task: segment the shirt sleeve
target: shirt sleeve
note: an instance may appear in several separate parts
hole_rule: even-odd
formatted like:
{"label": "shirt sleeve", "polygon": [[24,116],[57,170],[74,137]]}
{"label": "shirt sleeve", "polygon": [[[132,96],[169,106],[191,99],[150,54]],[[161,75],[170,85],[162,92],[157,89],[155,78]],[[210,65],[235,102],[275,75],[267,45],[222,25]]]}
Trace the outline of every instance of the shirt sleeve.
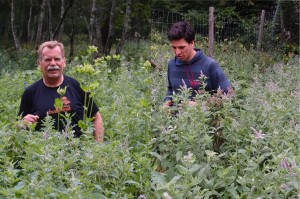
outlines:
{"label": "shirt sleeve", "polygon": [[28,90],[25,90],[23,94],[22,94],[20,106],[18,116],[22,116],[23,117],[30,113],[30,109],[29,108],[31,107],[30,94]]}

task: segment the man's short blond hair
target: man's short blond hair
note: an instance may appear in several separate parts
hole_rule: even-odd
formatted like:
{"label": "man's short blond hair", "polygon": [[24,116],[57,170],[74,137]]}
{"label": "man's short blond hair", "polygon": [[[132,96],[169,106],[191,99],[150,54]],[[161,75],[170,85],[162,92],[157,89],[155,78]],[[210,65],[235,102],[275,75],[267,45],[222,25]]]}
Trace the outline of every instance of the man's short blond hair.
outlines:
{"label": "man's short blond hair", "polygon": [[41,44],[38,49],[38,59],[41,60],[42,60],[42,52],[45,47],[47,47],[51,49],[56,48],[54,47],[59,46],[61,50],[62,54],[62,57],[65,57],[64,50],[64,46],[63,44],[59,42],[54,40],[55,41],[47,41]]}

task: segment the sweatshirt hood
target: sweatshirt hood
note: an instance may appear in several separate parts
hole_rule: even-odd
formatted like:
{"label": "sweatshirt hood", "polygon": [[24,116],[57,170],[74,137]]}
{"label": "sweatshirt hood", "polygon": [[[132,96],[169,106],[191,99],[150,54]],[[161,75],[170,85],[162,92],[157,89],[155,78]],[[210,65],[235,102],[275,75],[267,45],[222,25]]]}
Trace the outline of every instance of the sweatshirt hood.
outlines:
{"label": "sweatshirt hood", "polygon": [[175,56],[175,62],[176,66],[192,65],[194,63],[200,60],[204,55],[204,53],[199,49],[195,48],[196,53],[194,57],[188,62],[184,62]]}

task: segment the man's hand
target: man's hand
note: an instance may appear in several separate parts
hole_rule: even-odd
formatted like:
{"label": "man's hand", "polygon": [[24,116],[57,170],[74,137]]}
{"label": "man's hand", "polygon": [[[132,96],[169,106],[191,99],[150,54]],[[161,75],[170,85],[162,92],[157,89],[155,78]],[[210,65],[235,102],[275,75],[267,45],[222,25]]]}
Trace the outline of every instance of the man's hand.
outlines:
{"label": "man's hand", "polygon": [[198,103],[192,100],[190,100],[187,105],[191,107],[194,106],[198,105],[196,104]]}
{"label": "man's hand", "polygon": [[38,115],[27,114],[23,119],[24,122],[27,127],[29,125],[27,124],[32,124],[38,121],[39,117]]}
{"label": "man's hand", "polygon": [[165,102],[164,101],[163,108],[164,108],[172,106],[172,102],[173,101],[169,100]]}

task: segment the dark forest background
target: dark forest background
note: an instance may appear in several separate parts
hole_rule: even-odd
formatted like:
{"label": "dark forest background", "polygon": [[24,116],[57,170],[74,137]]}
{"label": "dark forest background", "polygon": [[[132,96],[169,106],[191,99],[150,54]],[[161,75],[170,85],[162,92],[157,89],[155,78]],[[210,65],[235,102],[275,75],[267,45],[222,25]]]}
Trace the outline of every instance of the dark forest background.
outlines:
{"label": "dark forest background", "polygon": [[0,41],[1,49],[15,56],[17,51],[23,56],[22,52],[27,49],[34,49],[41,43],[46,40],[55,39],[63,42],[68,48],[69,58],[74,57],[81,45],[93,45],[98,47],[98,56],[110,54],[120,54],[124,46],[127,42],[139,42],[142,40],[146,40],[150,41],[151,23],[151,11],[157,9],[175,12],[186,13],[194,11],[200,15],[204,13],[207,14],[209,6],[213,6],[224,15],[232,16],[244,20],[250,19],[258,16],[262,9],[271,12],[275,12],[279,4],[280,6],[279,15],[281,26],[276,32],[282,36],[282,41],[286,31],[290,34],[289,38],[283,42],[295,43],[299,44],[299,1],[286,1],[280,0],[258,1],[248,0],[242,1],[238,0],[234,1],[224,0],[203,1],[190,0],[186,1],[158,0],[67,0],[0,0]]}

